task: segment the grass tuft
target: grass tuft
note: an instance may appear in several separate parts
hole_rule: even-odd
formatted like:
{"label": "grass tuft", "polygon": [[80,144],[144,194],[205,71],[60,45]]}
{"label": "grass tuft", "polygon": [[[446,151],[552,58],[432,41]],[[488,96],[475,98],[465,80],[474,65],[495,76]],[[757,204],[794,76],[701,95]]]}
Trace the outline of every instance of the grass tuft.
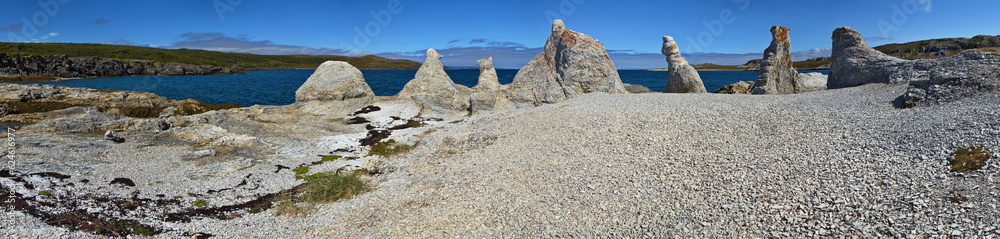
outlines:
{"label": "grass tuft", "polygon": [[361,193],[367,190],[367,186],[353,173],[339,174],[341,173],[317,173],[306,177],[307,183],[305,189],[304,198],[306,202],[319,203],[326,203],[348,198]]}
{"label": "grass tuft", "polygon": [[315,208],[315,204],[320,203],[328,203],[349,198],[369,190],[368,186],[360,180],[360,176],[371,172],[354,170],[354,172],[345,173],[335,172],[317,173],[301,177],[306,183],[302,184],[286,194],[282,195],[280,201],[275,207],[274,214],[282,216],[299,216],[307,214]]}
{"label": "grass tuft", "polygon": [[949,154],[955,158],[950,164],[952,172],[956,172],[963,173],[980,169],[986,165],[986,161],[991,157],[989,150],[984,147],[972,146],[964,148],[960,148]]}
{"label": "grass tuft", "polygon": [[394,140],[391,139],[384,142],[378,142],[371,146],[370,154],[369,152],[368,156],[377,155],[387,157],[399,154],[404,153],[412,149],[412,147],[408,145],[398,143]]}

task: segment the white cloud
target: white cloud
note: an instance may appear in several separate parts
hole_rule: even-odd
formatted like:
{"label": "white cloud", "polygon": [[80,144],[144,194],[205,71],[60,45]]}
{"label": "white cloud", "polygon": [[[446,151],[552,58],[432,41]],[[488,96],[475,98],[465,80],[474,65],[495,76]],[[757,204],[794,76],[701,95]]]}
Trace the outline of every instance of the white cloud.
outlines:
{"label": "white cloud", "polygon": [[215,32],[210,32],[206,33],[186,33],[181,35],[182,40],[175,42],[170,46],[164,48],[180,48],[199,49],[215,51],[259,54],[268,55],[292,55],[296,54],[311,55],[336,55],[361,56],[369,53],[365,52],[349,51],[340,49],[320,48],[275,44],[268,40],[255,41],[246,36],[231,37],[221,33]]}
{"label": "white cloud", "polygon": [[932,12],[932,0],[926,0],[926,5],[924,9],[924,11],[928,12],[928,13]]}
{"label": "white cloud", "polygon": [[40,40],[45,40],[49,38],[58,36],[60,34],[56,32],[52,32],[50,33],[42,36],[38,39],[31,39],[34,41],[38,42]]}

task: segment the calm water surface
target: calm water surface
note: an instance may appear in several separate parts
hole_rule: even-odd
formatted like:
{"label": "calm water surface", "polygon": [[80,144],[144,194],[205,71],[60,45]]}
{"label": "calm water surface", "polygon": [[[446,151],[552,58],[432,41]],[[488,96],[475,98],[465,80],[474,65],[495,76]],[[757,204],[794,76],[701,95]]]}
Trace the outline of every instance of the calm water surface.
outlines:
{"label": "calm water surface", "polygon": [[[243,106],[249,106],[257,104],[268,105],[285,105],[294,103],[294,93],[315,70],[281,70],[279,71],[251,71],[241,75],[170,76],[139,76],[96,78],[50,82],[29,82],[40,84],[79,87],[150,92],[172,99],[194,99],[213,104],[234,103]],[[400,91],[406,83],[414,77],[416,70],[362,70],[365,79],[377,95],[384,96],[394,95]],[[753,71],[703,71],[699,73],[708,91],[712,92],[726,85],[740,81],[754,81],[759,73]],[[662,91],[667,82],[667,72],[647,72],[639,70],[619,70],[619,75],[624,83],[643,85],[657,92]],[[455,83],[473,87],[478,81],[479,69],[447,70],[449,75]],[[512,82],[518,70],[497,70],[500,83],[507,84]],[[830,71],[817,71],[826,74]]]}

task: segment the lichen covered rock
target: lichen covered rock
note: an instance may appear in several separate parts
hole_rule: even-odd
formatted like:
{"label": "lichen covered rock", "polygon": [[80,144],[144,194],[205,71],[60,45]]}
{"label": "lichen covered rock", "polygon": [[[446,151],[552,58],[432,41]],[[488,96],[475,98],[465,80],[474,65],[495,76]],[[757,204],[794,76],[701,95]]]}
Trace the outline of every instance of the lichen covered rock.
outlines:
{"label": "lichen covered rock", "polygon": [[782,26],[774,26],[771,28],[772,40],[770,45],[765,51],[759,67],[759,75],[752,90],[752,94],[791,94],[800,92],[803,87],[802,82],[798,80],[798,73],[792,64],[793,62],[790,51],[789,28]]}
{"label": "lichen covered rock", "polygon": [[669,36],[663,36],[663,44],[661,50],[662,54],[666,55],[666,60],[668,64],[668,81],[663,91],[665,93],[706,93],[707,91],[697,71],[694,67],[689,65],[685,58],[679,53],[679,48],[673,38]]}
{"label": "lichen covered rock", "polygon": [[576,95],[595,92],[618,94],[626,93],[616,69],[602,43],[585,34],[567,29],[561,20],[554,20],[552,28],[552,32],[545,45],[543,52],[539,54],[517,73],[510,87],[511,100],[519,107],[523,107],[564,101]]}

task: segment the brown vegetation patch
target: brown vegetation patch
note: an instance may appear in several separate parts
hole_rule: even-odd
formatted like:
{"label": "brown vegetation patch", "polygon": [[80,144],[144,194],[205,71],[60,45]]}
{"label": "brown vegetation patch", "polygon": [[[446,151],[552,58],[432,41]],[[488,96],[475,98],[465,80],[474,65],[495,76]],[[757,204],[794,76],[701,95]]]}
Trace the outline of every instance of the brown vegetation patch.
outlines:
{"label": "brown vegetation patch", "polygon": [[240,108],[241,106],[235,104],[229,103],[225,104],[215,105],[210,104],[195,100],[185,100],[182,104],[178,105],[175,112],[177,115],[184,116],[193,115],[211,111],[229,109],[236,108]]}
{"label": "brown vegetation patch", "polygon": [[962,173],[977,170],[985,166],[986,161],[991,157],[989,150],[984,147],[974,146],[969,146],[969,147],[957,149],[956,151],[949,154],[955,158],[950,163],[951,171]]}
{"label": "brown vegetation patch", "polygon": [[46,112],[55,110],[59,110],[73,107],[81,105],[72,104],[61,102],[8,102],[3,104],[5,107],[13,109],[17,114],[32,113]]}

